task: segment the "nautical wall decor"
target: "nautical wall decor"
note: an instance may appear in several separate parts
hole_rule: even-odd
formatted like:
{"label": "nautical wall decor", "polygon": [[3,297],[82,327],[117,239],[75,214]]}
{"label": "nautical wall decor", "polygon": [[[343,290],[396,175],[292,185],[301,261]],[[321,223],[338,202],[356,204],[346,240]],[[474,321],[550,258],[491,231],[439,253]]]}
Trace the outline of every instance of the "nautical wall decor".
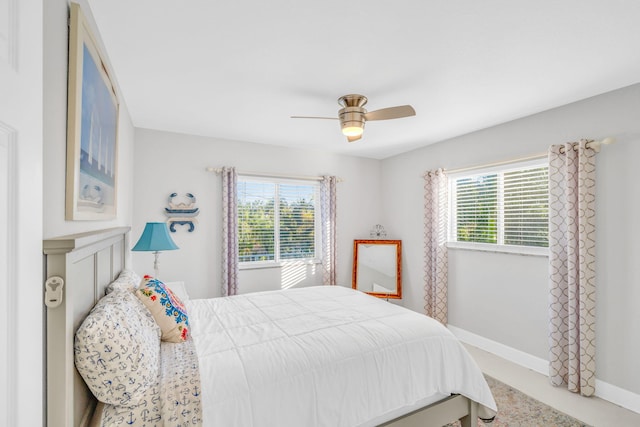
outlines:
{"label": "nautical wall decor", "polygon": [[186,198],[188,202],[175,203],[174,200],[178,195],[177,193],[171,193],[168,199],[169,203],[169,207],[165,207],[165,214],[168,218],[167,223],[171,232],[176,232],[175,225],[186,225],[189,227],[188,231],[193,232],[195,228],[194,223],[197,223],[197,216],[199,213],[199,208],[195,207],[196,197],[190,193],[186,193]]}

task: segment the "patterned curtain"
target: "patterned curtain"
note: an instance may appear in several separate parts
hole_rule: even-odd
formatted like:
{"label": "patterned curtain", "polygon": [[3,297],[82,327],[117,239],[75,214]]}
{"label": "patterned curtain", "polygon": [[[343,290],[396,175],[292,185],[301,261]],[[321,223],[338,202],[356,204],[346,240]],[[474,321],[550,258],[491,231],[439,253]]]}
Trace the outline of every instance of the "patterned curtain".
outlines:
{"label": "patterned curtain", "polygon": [[578,143],[551,146],[549,150],[549,260],[550,286],[549,303],[550,326],[549,337],[550,381],[555,386],[566,385],[569,390],[589,397],[595,393],[595,150],[586,147],[589,141],[582,140]]}
{"label": "patterned curtain", "polygon": [[231,167],[222,168],[222,206],[223,210],[222,227],[222,296],[234,295],[238,293],[238,232],[237,209],[237,174],[235,168]]}
{"label": "patterned curtain", "polygon": [[448,189],[446,173],[441,169],[426,172],[424,176],[425,182],[424,210],[425,274],[425,297],[425,311],[427,315],[439,321],[443,324],[447,325],[447,297],[448,275],[448,260],[446,243],[448,212]]}
{"label": "patterned curtain", "polygon": [[321,213],[322,235],[323,282],[324,285],[336,285],[336,186],[337,178],[334,176],[324,176],[321,181]]}

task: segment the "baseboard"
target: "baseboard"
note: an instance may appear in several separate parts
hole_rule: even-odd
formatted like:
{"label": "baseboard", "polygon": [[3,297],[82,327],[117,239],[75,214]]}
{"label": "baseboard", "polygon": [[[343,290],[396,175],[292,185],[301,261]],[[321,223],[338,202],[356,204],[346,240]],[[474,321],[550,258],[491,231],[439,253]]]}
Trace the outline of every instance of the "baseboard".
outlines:
{"label": "baseboard", "polygon": [[489,352],[509,361],[547,376],[548,374],[548,361],[538,357],[505,345],[451,325],[447,325],[448,329],[461,341],[483,350]]}
{"label": "baseboard", "polygon": [[640,414],[640,395],[621,388],[606,382],[596,379],[596,391],[595,395],[601,398],[617,405]]}
{"label": "baseboard", "polygon": [[[514,363],[544,375],[548,377],[548,361],[481,336],[451,325],[447,325],[448,329],[461,341],[468,344],[493,354]],[[621,388],[603,381],[596,379],[596,396],[617,405],[640,414],[640,395]]]}

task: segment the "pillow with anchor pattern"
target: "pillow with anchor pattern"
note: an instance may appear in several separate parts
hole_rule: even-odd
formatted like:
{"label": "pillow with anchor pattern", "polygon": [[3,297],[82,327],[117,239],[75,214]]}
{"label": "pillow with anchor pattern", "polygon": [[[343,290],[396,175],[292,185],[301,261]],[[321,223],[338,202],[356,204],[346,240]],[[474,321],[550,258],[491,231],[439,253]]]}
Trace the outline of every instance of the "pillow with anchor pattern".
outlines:
{"label": "pillow with anchor pattern", "polygon": [[157,383],[160,367],[160,329],[149,312],[133,292],[122,290],[116,290],[101,298],[85,319],[75,334],[74,350],[76,368],[95,397],[105,403],[127,407],[132,407],[138,404],[149,387]]}

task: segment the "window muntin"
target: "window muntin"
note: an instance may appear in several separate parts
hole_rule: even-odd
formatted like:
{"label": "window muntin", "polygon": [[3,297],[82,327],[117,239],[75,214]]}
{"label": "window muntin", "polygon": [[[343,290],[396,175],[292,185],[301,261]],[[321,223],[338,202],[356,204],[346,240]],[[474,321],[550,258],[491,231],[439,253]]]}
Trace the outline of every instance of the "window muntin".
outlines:
{"label": "window muntin", "polygon": [[320,227],[319,183],[281,179],[239,176],[237,189],[238,203],[238,232],[239,262],[241,266],[277,264],[281,262],[296,260],[316,260],[320,253],[319,245]]}
{"label": "window muntin", "polygon": [[471,173],[450,175],[449,179],[450,187],[450,225],[449,242],[465,242],[474,245],[529,247],[548,247],[548,166],[545,162],[539,161],[534,163],[514,164],[497,169],[475,171]]}

